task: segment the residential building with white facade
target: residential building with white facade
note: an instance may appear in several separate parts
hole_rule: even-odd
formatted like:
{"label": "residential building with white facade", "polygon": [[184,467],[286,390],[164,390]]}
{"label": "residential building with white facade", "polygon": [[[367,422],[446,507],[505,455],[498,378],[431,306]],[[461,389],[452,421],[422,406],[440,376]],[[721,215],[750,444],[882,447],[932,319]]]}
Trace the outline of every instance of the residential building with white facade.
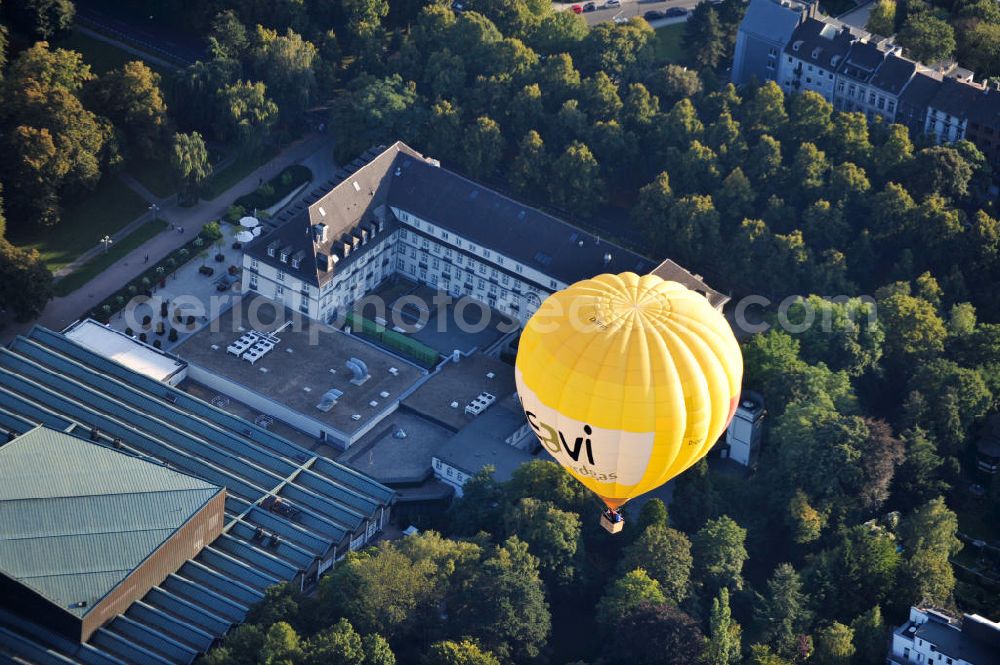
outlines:
{"label": "residential building with white facade", "polygon": [[[925,134],[941,144],[969,138],[996,165],[1000,165],[1000,86],[973,81],[973,73],[954,64],[931,68],[903,57],[901,48],[889,38],[874,35],[818,13],[815,4],[790,2],[786,0],[751,0],[738,32],[732,79],[737,85],[774,79],[787,94],[812,90],[821,95],[839,111],[864,113],[869,121],[897,122],[906,126],[914,138]],[[780,55],[776,68],[773,56],[776,52]]]}
{"label": "residential building with white facade", "polygon": [[[574,282],[605,272],[651,273],[658,264],[445,169],[399,141],[386,148],[281,227],[249,244],[244,254],[243,291],[256,292],[319,321],[328,323],[394,273],[458,297],[467,295],[524,324],[547,295]],[[705,295],[716,307],[729,298],[707,287],[700,278],[672,264],[671,278]]]}
{"label": "residential building with white facade", "polygon": [[888,665],[1000,665],[1000,624],[976,615],[965,615],[960,622],[938,610],[912,607],[907,622],[893,631],[891,647],[887,660]]}

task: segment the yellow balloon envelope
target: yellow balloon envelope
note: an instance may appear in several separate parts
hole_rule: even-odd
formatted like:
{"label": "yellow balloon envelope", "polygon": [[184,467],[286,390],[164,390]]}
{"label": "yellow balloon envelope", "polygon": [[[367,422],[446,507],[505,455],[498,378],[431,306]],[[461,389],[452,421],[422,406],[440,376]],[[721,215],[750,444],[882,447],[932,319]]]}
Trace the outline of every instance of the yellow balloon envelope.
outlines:
{"label": "yellow balloon envelope", "polygon": [[575,284],[547,298],[527,323],[521,335],[516,364],[517,390],[530,426],[555,460],[615,511],[631,498],[656,488],[686,470],[705,455],[728,426],[739,400],[743,357],[727,320],[700,294],[656,275],[604,274]]}

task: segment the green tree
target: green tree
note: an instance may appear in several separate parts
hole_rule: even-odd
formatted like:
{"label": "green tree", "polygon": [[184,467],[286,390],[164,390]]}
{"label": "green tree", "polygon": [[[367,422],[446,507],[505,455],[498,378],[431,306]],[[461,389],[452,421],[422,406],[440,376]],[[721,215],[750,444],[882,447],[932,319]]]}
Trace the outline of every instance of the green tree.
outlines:
{"label": "green tree", "polygon": [[265,83],[270,94],[279,107],[282,118],[290,122],[297,122],[312,102],[316,92],[314,65],[317,57],[317,47],[290,28],[282,36],[276,31],[258,25],[253,40],[254,45],[251,52],[251,67],[257,78]]}
{"label": "green tree", "polygon": [[861,298],[852,298],[844,300],[830,300],[812,294],[801,303],[796,303],[789,307],[787,319],[795,324],[805,324],[810,318],[813,323],[795,337],[799,340],[802,359],[813,364],[822,362],[835,371],[844,370],[854,377],[876,368],[881,357],[886,335],[878,321],[875,303]]}
{"label": "green tree", "polygon": [[671,209],[666,221],[665,235],[661,237],[660,242],[672,242],[676,257],[685,264],[699,263],[707,259],[719,244],[719,216],[715,209],[711,196],[693,195],[678,199]]}
{"label": "green tree", "polygon": [[789,117],[789,122],[786,129],[788,138],[797,144],[808,141],[815,143],[820,142],[833,130],[833,123],[832,119],[833,107],[823,96],[816,92],[807,90],[799,94],[792,95],[788,103]]}
{"label": "green tree", "polygon": [[929,406],[920,424],[927,427],[938,443],[939,450],[944,453],[958,455],[974,422],[986,415],[993,401],[993,396],[979,371],[961,367],[951,360],[935,359],[920,365],[911,375],[910,390],[918,391],[926,398]]}
{"label": "green tree", "polygon": [[524,86],[511,100],[508,109],[509,129],[517,136],[522,136],[528,132],[544,126],[546,121],[541,89],[537,83]]}
{"label": "green tree", "polygon": [[588,26],[584,18],[571,12],[551,12],[542,18],[528,36],[528,42],[535,51],[548,55],[559,53],[567,53],[577,50],[588,32]]}
{"label": "green tree", "polygon": [[599,601],[596,607],[596,616],[599,626],[605,631],[609,633],[631,612],[644,603],[648,603],[656,605],[666,603],[666,598],[658,582],[647,574],[642,568],[631,571],[613,581]]}
{"label": "green tree", "polygon": [[[10,311],[18,321],[27,321],[39,315],[53,295],[53,276],[46,267],[37,250],[18,248],[0,236],[0,308]],[[2,205],[0,205],[0,226],[2,226]]]}
{"label": "green tree", "polygon": [[847,205],[859,203],[870,190],[870,182],[864,169],[850,162],[843,162],[831,168],[828,190],[831,200],[843,203]]}
{"label": "green tree", "polygon": [[334,105],[331,116],[331,126],[350,127],[351,131],[338,142],[338,158],[342,161],[354,157],[374,145],[412,135],[422,124],[422,115],[415,83],[411,81],[404,81],[398,73],[382,79],[362,76],[352,81],[350,93],[341,97]]}
{"label": "green tree", "polygon": [[238,61],[246,56],[249,45],[248,33],[245,26],[240,20],[235,11],[230,9],[219,12],[213,19],[210,32],[208,37],[209,51],[213,59],[226,59]]}
{"label": "green tree", "polygon": [[532,196],[542,190],[545,182],[549,159],[542,139],[538,132],[531,130],[524,137],[521,142],[516,156],[510,168],[509,178],[514,191],[522,196]]}
{"label": "green tree", "polygon": [[248,153],[258,150],[267,140],[279,114],[278,106],[267,96],[265,83],[260,82],[238,81],[233,84],[222,88],[218,92],[217,134],[238,143],[244,152]]}
{"label": "green tree", "polygon": [[767,583],[767,595],[758,601],[759,609],[755,614],[756,622],[763,628],[765,640],[782,655],[790,655],[794,653],[799,635],[806,630],[810,620],[807,595],[804,593],[801,578],[791,564],[781,563],[775,570]]}
{"label": "green tree", "polygon": [[807,196],[811,193],[817,191],[824,186],[826,174],[830,168],[825,153],[817,148],[815,144],[808,142],[804,142],[799,147],[795,154],[794,160],[791,166],[790,175]]}
{"label": "green tree", "polygon": [[261,646],[258,662],[262,665],[294,665],[301,656],[302,652],[299,637],[294,628],[285,622],[279,622],[272,625],[267,631]]}
{"label": "green tree", "polygon": [[413,560],[392,543],[388,542],[380,545],[377,550],[353,552],[327,576],[320,581],[318,596],[318,616],[332,623],[333,617],[344,617],[361,632],[374,632],[392,639],[398,639],[408,634],[422,618],[421,613],[430,612],[439,600],[435,578],[436,568],[432,561],[425,559]]}
{"label": "green tree", "polygon": [[802,490],[797,489],[788,504],[788,513],[786,517],[787,524],[791,530],[792,540],[798,544],[810,543],[818,539],[821,534],[825,521],[824,516],[809,504],[808,498]]}
{"label": "green tree", "polygon": [[0,173],[7,183],[18,183],[17,188],[7,188],[7,204],[13,220],[37,220],[43,225],[54,225],[59,219],[59,197],[65,191],[83,191],[93,188],[100,178],[102,166],[115,160],[116,148],[110,123],[84,108],[78,96],[84,84],[94,78],[78,53],[61,49],[50,51],[46,42],[38,42],[20,53],[6,71],[4,103],[1,115],[6,124],[0,142],[6,155],[0,164]]}
{"label": "green tree", "polygon": [[282,621],[293,625],[297,624],[301,599],[296,589],[292,584],[286,582],[269,587],[265,591],[264,599],[252,607],[246,618],[246,622],[266,626]]}
{"label": "green tree", "polygon": [[340,618],[338,622],[331,627],[321,631],[313,637],[307,640],[302,649],[303,653],[303,661],[305,665],[366,665],[365,654],[362,643],[362,637],[354,629],[350,622],[344,618]]}
{"label": "green tree", "polygon": [[968,194],[973,175],[973,167],[958,150],[950,146],[932,146],[919,151],[910,164],[909,173],[906,183],[911,192],[936,193],[951,198],[961,198]]}
{"label": "green tree", "polygon": [[689,99],[682,99],[676,103],[666,115],[660,128],[667,138],[670,144],[681,149],[687,148],[691,143],[702,136],[705,127],[697,115],[697,111]]}
{"label": "green tree", "polygon": [[972,69],[980,76],[995,76],[1000,73],[1000,21],[991,21],[971,22],[963,27],[956,35],[959,41],[957,58],[963,65]]}
{"label": "green tree", "polygon": [[432,644],[424,659],[425,665],[500,665],[500,661],[489,651],[483,651],[475,642],[466,639],[458,642],[454,641],[442,641]]}
{"label": "green tree", "polygon": [[678,478],[674,492],[674,500],[676,504],[684,506],[684,510],[678,511],[673,520],[679,528],[687,532],[692,532],[702,527],[708,519],[717,515],[720,501],[717,493],[713,486],[707,461],[703,458]]}
{"label": "green tree", "polygon": [[905,458],[894,478],[892,494],[894,503],[906,508],[911,508],[924,503],[948,490],[948,485],[939,477],[943,462],[934,444],[928,437],[926,431],[917,427],[903,433],[902,438],[905,448]]}
{"label": "green tree", "polygon": [[632,211],[632,217],[649,241],[657,246],[663,243],[663,236],[666,232],[665,221],[673,206],[674,198],[669,176],[666,172],[662,172],[651,182],[641,188],[638,195],[636,203]]}
{"label": "green tree", "polygon": [[15,27],[20,31],[42,40],[47,40],[69,31],[72,27],[75,16],[75,6],[71,0],[17,0],[8,2],[3,9]]}
{"label": "green tree", "polygon": [[957,517],[946,505],[942,497],[938,497],[918,508],[900,523],[899,536],[907,558],[903,566],[899,592],[903,596],[899,601],[914,605],[923,603],[939,605],[948,603],[955,585],[954,573],[948,559],[960,551],[962,544],[956,537],[958,526]]}
{"label": "green tree", "polygon": [[742,106],[742,122],[744,129],[752,135],[758,137],[763,134],[775,135],[780,134],[788,120],[788,115],[785,109],[784,93],[774,81],[767,82],[753,90]]}
{"label": "green tree", "polygon": [[553,163],[549,189],[551,200],[553,205],[587,217],[603,198],[599,165],[588,147],[578,141],[573,141]]}
{"label": "green tree", "polygon": [[887,178],[906,169],[914,155],[914,149],[906,126],[894,123],[889,125],[887,137],[875,151],[873,160],[876,171],[883,179]]}
{"label": "green tree", "polygon": [[378,634],[370,634],[363,637],[362,643],[364,658],[364,665],[396,665],[396,657],[387,640]]}
{"label": "green tree", "polygon": [[659,100],[641,83],[631,83],[628,88],[623,107],[622,118],[628,128],[635,130],[642,130],[650,127],[659,112]]}
{"label": "green tree", "polygon": [[92,84],[88,92],[96,109],[103,115],[109,118],[116,127],[124,131],[129,146],[133,146],[142,157],[151,158],[161,146],[167,123],[167,108],[160,90],[160,75],[140,61],[133,61],[105,74]]}
{"label": "green tree", "polygon": [[506,495],[512,503],[524,497],[531,497],[552,503],[563,510],[585,515],[594,513],[602,505],[594,495],[553,461],[533,460],[519,466],[512,474],[511,478],[504,486]]}
{"label": "green tree", "polygon": [[704,665],[735,665],[740,661],[741,653],[741,642],[742,630],[740,624],[733,620],[729,604],[729,590],[724,587],[713,601],[709,618],[709,634],[703,659]]}
{"label": "green tree", "polygon": [[389,2],[385,0],[344,0],[341,5],[346,16],[348,32],[353,36],[355,40],[362,41],[370,39],[377,34],[381,28],[381,22],[389,14]]}
{"label": "green tree", "polygon": [[657,581],[666,599],[675,604],[680,604],[688,595],[692,566],[691,543],[684,534],[665,525],[654,524],[645,528],[636,540],[623,550],[619,562],[619,573],[625,575],[628,571],[642,569],[653,579]]}
{"label": "green tree", "polygon": [[610,665],[687,665],[698,662],[704,648],[705,641],[696,621],[680,610],[669,604],[656,604],[644,602],[628,612],[616,626],[606,645],[604,659],[600,662],[606,662]]}
{"label": "green tree", "polygon": [[578,49],[581,61],[581,68],[589,72],[604,71],[615,80],[624,81],[633,81],[647,71],[653,60],[655,33],[645,20],[633,20],[623,24],[605,22],[592,26]]}
{"label": "green tree", "polygon": [[174,136],[171,162],[175,171],[183,183],[183,195],[190,200],[196,197],[200,186],[212,172],[206,145],[201,135],[197,131],[186,134],[178,132]]}
{"label": "green tree", "polygon": [[956,48],[955,32],[953,28],[945,21],[928,12],[922,12],[908,17],[897,37],[899,42],[906,50],[908,56],[921,62],[933,63],[951,56]]}
{"label": "green tree", "polygon": [[835,160],[841,162],[847,161],[860,165],[867,165],[871,157],[872,147],[870,142],[868,122],[864,113],[856,112],[849,113],[841,112],[834,115],[834,130],[830,136],[830,147],[828,151]]}
{"label": "green tree", "polygon": [[539,576],[538,559],[530,554],[526,543],[513,536],[501,546],[496,547],[464,587],[451,614],[459,634],[470,635],[478,639],[481,645],[505,661],[522,662],[538,657],[549,636],[551,621],[543,585]]}
{"label": "green tree", "polygon": [[463,144],[462,156],[463,166],[470,175],[475,178],[484,178],[490,176],[495,170],[504,151],[504,142],[499,125],[492,119],[487,116],[479,116],[466,133]]}
{"label": "green tree", "polygon": [[745,545],[747,531],[728,516],[724,516],[709,520],[692,538],[692,552],[695,564],[694,568],[697,579],[709,588],[710,592],[714,595],[716,589],[726,587],[739,590],[742,586],[742,570],[748,555]]}
{"label": "green tree", "polygon": [[784,658],[772,652],[769,646],[762,644],[755,644],[751,646],[751,656],[749,662],[750,665],[792,665],[792,661]]}
{"label": "green tree", "polygon": [[902,366],[918,361],[926,361],[943,351],[947,332],[944,322],[938,315],[932,304],[923,299],[908,295],[896,294],[883,299],[878,302],[880,325],[884,325],[886,331],[884,347],[887,358]]}
{"label": "green tree", "polygon": [[429,154],[442,156],[455,154],[459,149],[463,136],[461,109],[457,107],[450,101],[446,99],[439,99],[432,106],[426,130],[427,149]]}
{"label": "green tree", "polygon": [[649,91],[659,98],[661,102],[668,106],[686,98],[696,98],[702,90],[702,82],[697,72],[680,65],[670,64],[654,70],[644,78],[644,82]]}
{"label": "green tree", "polygon": [[582,81],[580,89],[580,98],[583,105],[583,109],[592,121],[616,119],[624,106],[618,92],[618,87],[605,72],[600,71]]}
{"label": "green tree", "polygon": [[669,522],[668,512],[666,506],[662,500],[654,497],[645,502],[640,511],[635,528],[640,534],[649,527],[654,525],[658,526],[667,527]]}
{"label": "green tree", "polygon": [[[262,653],[265,640],[265,632],[261,627],[255,624],[243,624],[236,627],[226,636],[222,647],[216,647],[206,657],[206,661],[214,665],[236,665],[244,663],[258,663],[258,658]],[[290,635],[298,636],[293,631]],[[276,622],[275,626],[283,624]],[[283,626],[289,626],[285,622]]]}
{"label": "green tree", "polygon": [[812,660],[819,665],[849,665],[856,650],[853,642],[854,636],[852,628],[838,622],[834,622],[817,630],[815,637],[815,650]]}
{"label": "green tree", "polygon": [[884,36],[890,36],[895,33],[894,22],[895,22],[896,6],[895,0],[878,0],[873,7],[870,13],[866,26],[866,30],[873,33]]}
{"label": "green tree", "polygon": [[696,6],[685,24],[683,40],[683,49],[689,65],[698,69],[708,68],[713,69],[718,66],[726,52],[726,44],[717,13],[711,3],[703,1]]}
{"label": "green tree", "polygon": [[537,76],[537,83],[547,107],[553,110],[559,107],[565,100],[575,97],[581,82],[580,72],[575,69],[573,59],[568,53],[559,53],[546,58],[540,67]]}
{"label": "green tree", "polygon": [[765,134],[759,138],[758,142],[750,150],[747,161],[747,175],[758,184],[766,183],[775,179],[782,172],[782,160],[781,145],[779,141]]}
{"label": "green tree", "polygon": [[504,518],[507,535],[516,535],[526,542],[534,554],[538,557],[540,573],[542,577],[559,585],[569,585],[581,575],[583,548],[581,538],[580,519],[577,514],[561,510],[549,502],[528,497],[522,499],[504,514]]}
{"label": "green tree", "polygon": [[887,641],[887,630],[883,620],[880,607],[877,605],[856,617],[850,625],[854,635],[855,661],[858,665],[880,665],[884,662],[885,654],[885,645]]}

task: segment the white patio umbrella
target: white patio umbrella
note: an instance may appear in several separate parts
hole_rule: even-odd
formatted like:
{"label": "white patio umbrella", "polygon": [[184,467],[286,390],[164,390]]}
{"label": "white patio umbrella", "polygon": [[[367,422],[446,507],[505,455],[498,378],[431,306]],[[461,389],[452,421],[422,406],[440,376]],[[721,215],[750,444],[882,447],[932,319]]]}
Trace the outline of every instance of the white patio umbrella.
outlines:
{"label": "white patio umbrella", "polygon": [[235,236],[236,241],[241,243],[245,243],[249,242],[254,239],[255,235],[249,230],[245,230],[237,233]]}
{"label": "white patio umbrella", "polygon": [[245,228],[252,229],[258,227],[260,223],[257,218],[250,216],[246,216],[240,219],[240,225]]}
{"label": "white patio umbrella", "polygon": [[254,227],[251,231],[254,237],[261,235],[263,228],[260,226]]}

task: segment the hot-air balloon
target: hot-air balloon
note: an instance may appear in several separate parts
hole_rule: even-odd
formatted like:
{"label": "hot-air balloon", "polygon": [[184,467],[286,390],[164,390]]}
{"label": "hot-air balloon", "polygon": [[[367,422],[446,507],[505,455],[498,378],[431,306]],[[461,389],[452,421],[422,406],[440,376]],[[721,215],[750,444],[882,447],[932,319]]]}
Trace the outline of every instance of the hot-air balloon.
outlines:
{"label": "hot-air balloon", "polygon": [[703,458],[730,423],[739,401],[743,356],[728,322],[701,294],[655,275],[605,274],[576,283],[549,296],[529,319],[521,335],[515,370],[517,389],[528,423],[551,456],[570,474],[604,501],[600,524],[611,533],[620,532],[625,524],[620,510],[627,501],[666,483]]}

